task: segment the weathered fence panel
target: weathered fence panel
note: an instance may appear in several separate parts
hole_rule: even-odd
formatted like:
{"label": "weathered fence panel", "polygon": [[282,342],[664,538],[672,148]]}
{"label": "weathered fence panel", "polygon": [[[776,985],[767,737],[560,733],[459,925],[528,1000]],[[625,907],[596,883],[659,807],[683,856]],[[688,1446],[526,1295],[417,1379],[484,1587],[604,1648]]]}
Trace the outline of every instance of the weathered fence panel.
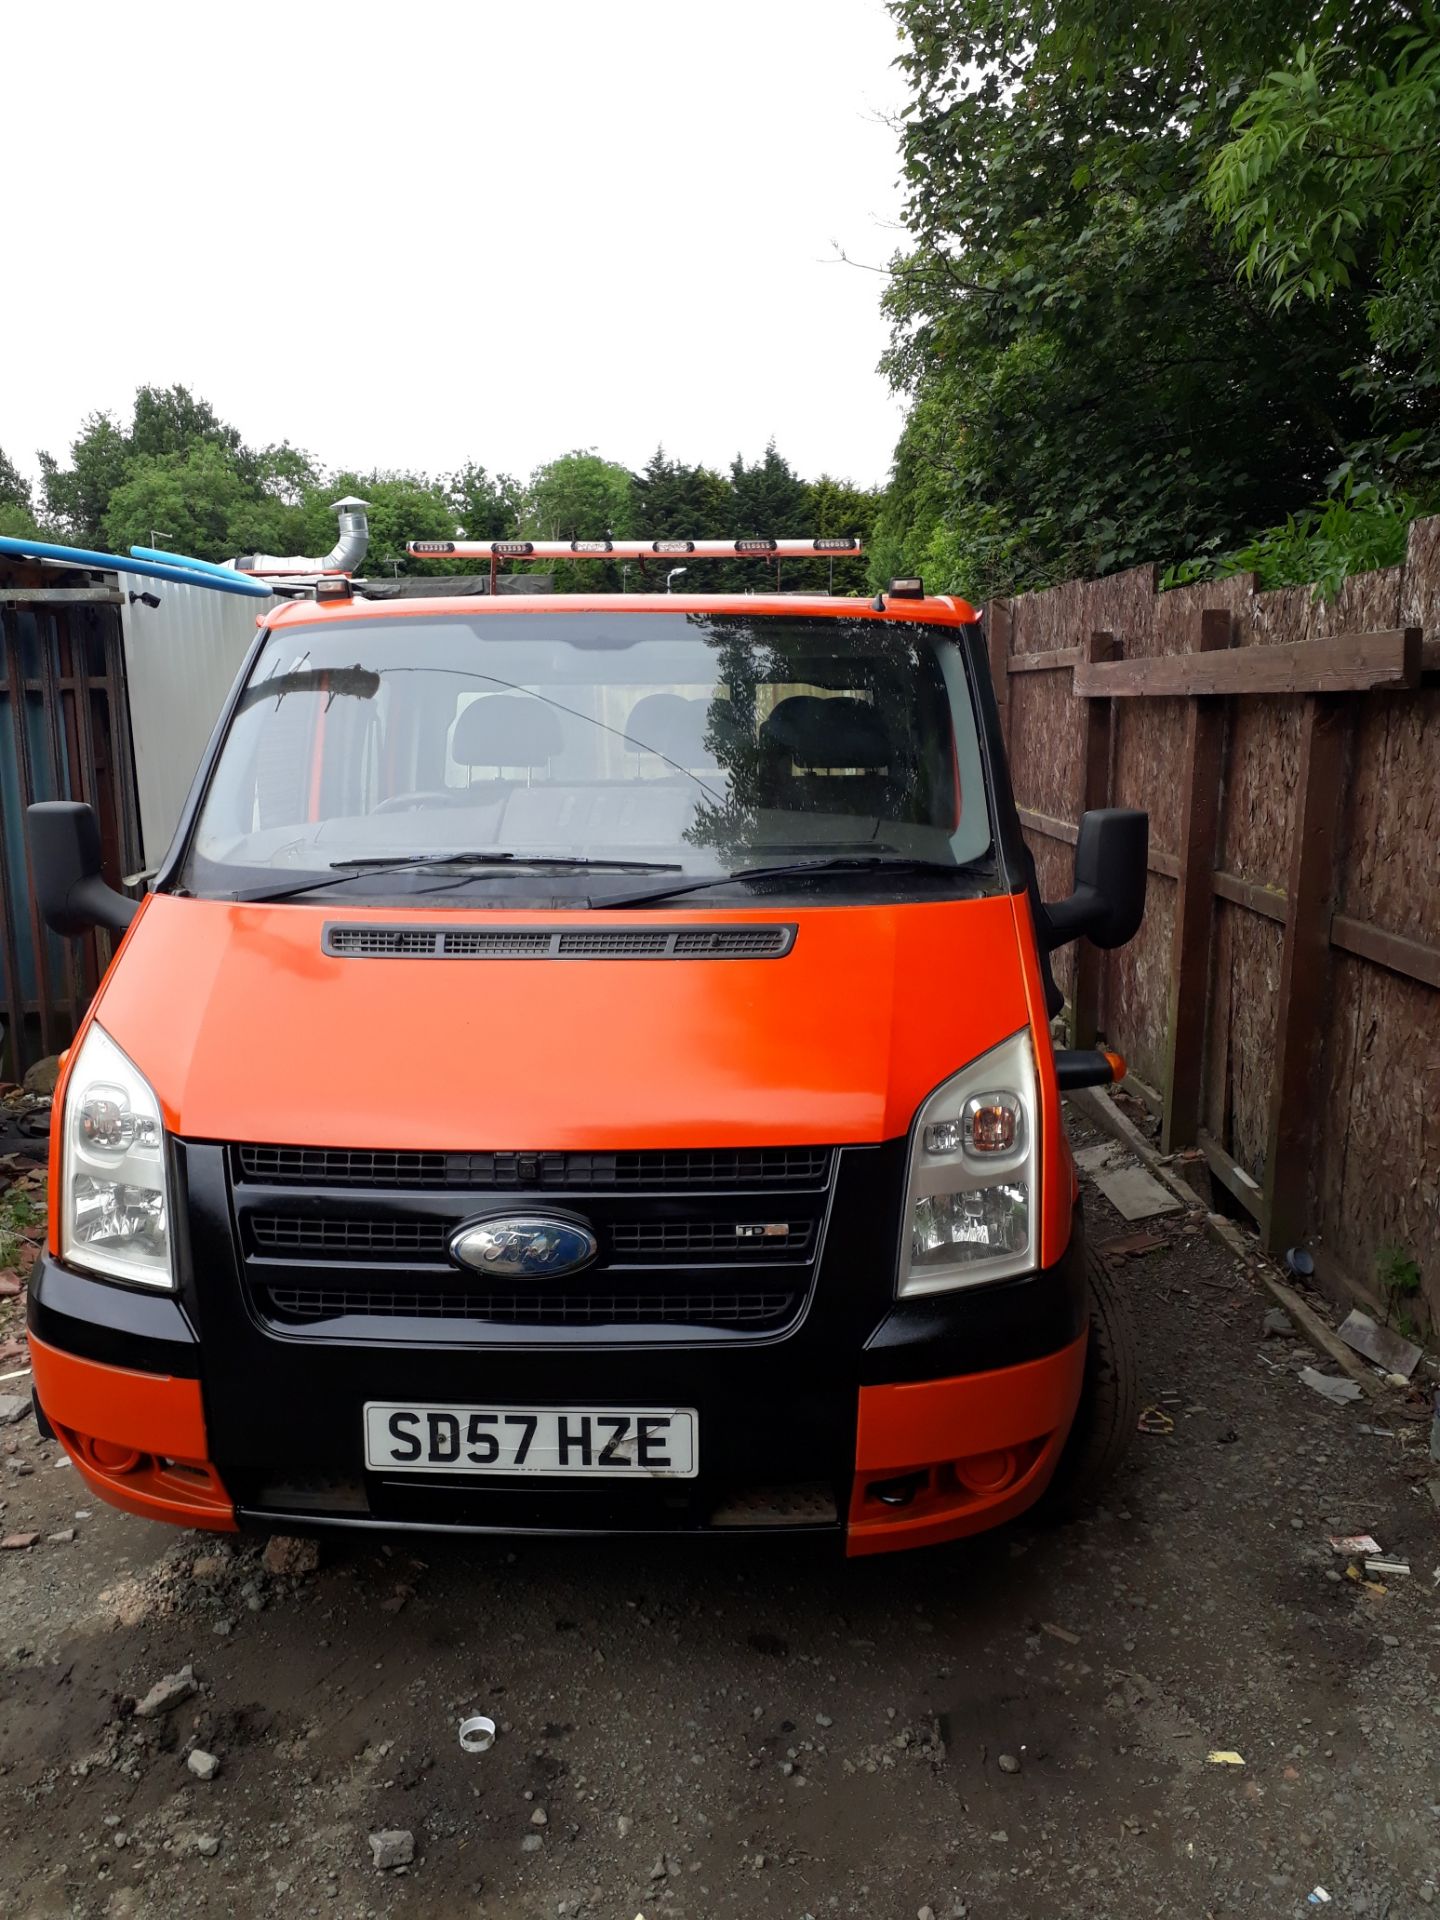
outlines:
{"label": "weathered fence panel", "polygon": [[1440,518],[1413,526],[1405,566],[1353,578],[1329,604],[1300,588],[1259,594],[1248,576],[1159,594],[1151,568],[1020,597],[991,609],[990,642],[1020,813],[1045,896],[1066,892],[1078,819],[1087,805],[1142,805],[1151,815],[1151,882],[1146,924],[1132,945],[1110,956],[1057,957],[1078,1034],[1097,1028],[1126,1053],[1135,1080],[1158,1107],[1167,1148],[1198,1146],[1218,1180],[1254,1217],[1272,1247],[1305,1238],[1334,1276],[1373,1290],[1377,1257],[1394,1246],[1419,1262],[1431,1316],[1440,1321]]}
{"label": "weathered fence panel", "polygon": [[139,847],[129,715],[121,654],[120,594],[111,587],[56,587],[28,563],[9,563],[0,575],[0,1021],[5,1026],[0,1073],[18,1079],[34,1061],[68,1044],[110,958],[111,938],[98,930],[75,942],[56,935],[42,924],[31,884],[24,811],[33,800],[80,799],[96,808],[106,877],[116,885],[135,863]]}

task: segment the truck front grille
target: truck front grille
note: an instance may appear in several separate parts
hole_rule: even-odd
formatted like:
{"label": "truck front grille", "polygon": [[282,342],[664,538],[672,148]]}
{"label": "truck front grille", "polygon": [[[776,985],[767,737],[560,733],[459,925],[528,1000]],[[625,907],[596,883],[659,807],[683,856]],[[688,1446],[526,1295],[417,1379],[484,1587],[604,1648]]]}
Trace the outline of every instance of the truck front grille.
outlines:
{"label": "truck front grille", "polygon": [[[449,1238],[462,1223],[460,1216],[416,1219],[250,1213],[247,1220],[257,1254],[267,1257],[294,1255],[313,1260],[413,1260],[446,1263]],[[814,1222],[808,1218],[770,1221],[627,1219],[612,1222],[605,1231],[605,1242],[615,1259],[643,1261],[718,1257],[738,1261],[796,1261],[807,1255]]]}
{"label": "truck front grille", "polygon": [[557,1326],[685,1326],[764,1330],[785,1324],[796,1312],[797,1296],[791,1291],[625,1294],[604,1292],[584,1293],[515,1294],[272,1287],[260,1290],[271,1315],[276,1321],[312,1325],[351,1316],[445,1320],[512,1325]]}
{"label": "truck front grille", "polygon": [[240,1178],[247,1181],[322,1187],[402,1187],[570,1191],[776,1188],[811,1189],[827,1187],[835,1158],[832,1148],[801,1147],[601,1152],[426,1152],[335,1149],[246,1144],[235,1149]]}
{"label": "truck front grille", "polygon": [[445,1221],[389,1219],[295,1217],[254,1214],[248,1218],[257,1252],[269,1256],[298,1255],[305,1258],[345,1260],[359,1258],[443,1260],[449,1228]]}
{"label": "truck front grille", "polygon": [[[627,1340],[673,1338],[687,1326],[754,1336],[796,1323],[810,1297],[838,1155],[830,1146],[597,1152],[422,1152],[241,1144],[227,1155],[246,1289],[258,1317],[285,1330],[323,1335],[335,1322],[367,1318],[393,1323],[386,1339],[434,1339],[436,1323],[452,1322],[476,1339],[483,1325],[628,1329]],[[597,1240],[598,1257],[581,1272],[524,1282],[462,1268],[449,1255],[450,1238],[467,1219],[548,1207],[586,1222]],[[425,1333],[397,1323],[430,1322]]]}

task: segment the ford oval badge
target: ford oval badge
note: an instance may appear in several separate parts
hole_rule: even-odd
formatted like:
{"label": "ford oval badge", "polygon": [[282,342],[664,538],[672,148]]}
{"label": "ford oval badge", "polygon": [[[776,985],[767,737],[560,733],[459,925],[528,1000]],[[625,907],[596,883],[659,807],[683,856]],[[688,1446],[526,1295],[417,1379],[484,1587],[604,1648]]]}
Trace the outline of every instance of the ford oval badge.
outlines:
{"label": "ford oval badge", "polygon": [[596,1258],[598,1248],[595,1236],[581,1220],[565,1216],[536,1213],[493,1216],[464,1223],[450,1237],[449,1250],[454,1261],[484,1276],[500,1279],[543,1279],[562,1276],[581,1270]]}

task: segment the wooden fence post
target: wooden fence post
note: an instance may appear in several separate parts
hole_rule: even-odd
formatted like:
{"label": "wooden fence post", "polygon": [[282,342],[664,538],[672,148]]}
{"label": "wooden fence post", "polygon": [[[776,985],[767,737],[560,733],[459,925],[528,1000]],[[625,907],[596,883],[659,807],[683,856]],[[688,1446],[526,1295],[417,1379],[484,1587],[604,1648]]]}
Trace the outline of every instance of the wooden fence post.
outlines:
{"label": "wooden fence post", "polygon": [[1262,1211],[1262,1235],[1267,1249],[1281,1248],[1307,1237],[1312,1147],[1317,1135],[1316,1073],[1323,1034],[1322,1021],[1329,982],[1329,931],[1334,901],[1338,830],[1350,724],[1350,704],[1335,696],[1310,695],[1305,702],[1292,821],[1287,905],[1276,1021],[1274,1077],[1272,1082]]}
{"label": "wooden fence post", "polygon": [[[1218,697],[1192,697],[1188,707],[1180,772],[1182,807],[1167,1032],[1167,1058],[1163,1091],[1162,1152],[1194,1145],[1199,1131],[1213,903],[1212,878],[1215,864],[1221,787],[1224,709]],[[1234,642],[1234,616],[1228,610],[1208,609],[1201,612],[1196,651],[1206,652],[1229,648]]]}
{"label": "wooden fence post", "polygon": [[[1084,701],[1081,812],[1109,805],[1113,703],[1109,698],[1095,697]],[[1100,1004],[1105,955],[1084,938],[1077,944],[1072,1002],[1072,1043],[1079,1048],[1094,1047],[1099,1030]],[[1121,647],[1112,631],[1092,631],[1081,646],[1081,659],[1088,664],[1119,659]]]}

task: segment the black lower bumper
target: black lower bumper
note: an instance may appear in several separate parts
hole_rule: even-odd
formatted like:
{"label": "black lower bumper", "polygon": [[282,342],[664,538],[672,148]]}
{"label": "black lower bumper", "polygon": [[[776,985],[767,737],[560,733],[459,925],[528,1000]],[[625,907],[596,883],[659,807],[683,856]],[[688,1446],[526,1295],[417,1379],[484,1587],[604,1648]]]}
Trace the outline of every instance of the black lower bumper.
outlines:
{"label": "black lower bumper", "polygon": [[[240,1288],[183,1288],[179,1299],[109,1284],[42,1257],[31,1283],[28,1320],[36,1336],[61,1352],[138,1372],[196,1378],[201,1382],[211,1460],[243,1517],[262,1523],[370,1525],[468,1531],[641,1532],[841,1525],[846,1514],[854,1465],[860,1388],[985,1373],[1045,1357],[1071,1345],[1085,1325],[1079,1221],[1075,1238],[1056,1266],[968,1292],[888,1304],[875,1316],[851,1298],[830,1305],[820,1289],[799,1329],[780,1340],[682,1345],[446,1346],[281,1337],[244,1313]],[[683,1406],[697,1409],[702,1470],[695,1480],[624,1484],[452,1475],[392,1475],[366,1470],[361,1409],[375,1399],[401,1404]]]}

